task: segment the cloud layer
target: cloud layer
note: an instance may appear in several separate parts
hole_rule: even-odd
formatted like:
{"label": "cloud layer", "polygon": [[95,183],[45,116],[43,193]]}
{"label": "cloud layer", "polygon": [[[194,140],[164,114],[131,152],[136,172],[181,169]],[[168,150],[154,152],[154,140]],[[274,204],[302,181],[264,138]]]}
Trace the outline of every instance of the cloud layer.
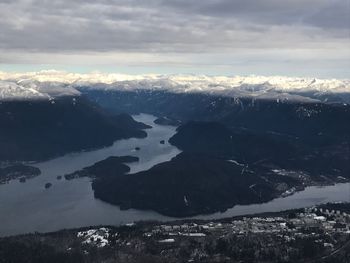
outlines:
{"label": "cloud layer", "polygon": [[[349,6],[350,0],[252,0],[248,1],[228,0],[151,0],[147,1],[135,0],[104,0],[100,1],[84,0],[1,0],[0,5],[0,63],[39,63],[44,64],[55,63],[54,56],[70,56],[72,60],[65,63],[77,63],[71,56],[80,56],[92,60],[105,59],[105,63],[114,65],[118,63],[133,64],[147,66],[147,62],[158,67],[160,63],[196,63],[200,64],[201,60],[210,65],[225,65],[214,55],[219,53],[231,55],[231,61],[237,55],[270,52],[289,53],[295,51],[311,55],[313,59],[319,58],[325,63],[329,63],[333,56],[340,56],[344,61],[349,59]],[[129,54],[140,54],[139,64],[137,62],[137,56],[130,58]],[[39,56],[32,55],[28,60],[28,54],[36,54]],[[246,61],[244,55],[242,61]],[[269,58],[262,56],[264,60]]]}

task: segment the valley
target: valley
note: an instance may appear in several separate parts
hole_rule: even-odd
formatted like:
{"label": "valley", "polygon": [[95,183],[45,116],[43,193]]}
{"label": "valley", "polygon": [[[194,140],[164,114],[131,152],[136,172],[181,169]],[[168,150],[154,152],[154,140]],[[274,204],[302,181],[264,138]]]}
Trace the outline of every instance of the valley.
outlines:
{"label": "valley", "polygon": [[70,0],[2,0],[0,7],[0,263],[292,263],[350,263],[350,50],[349,35],[350,0],[304,0],[292,1],[270,0],[151,0],[112,0],[92,1]]}
{"label": "valley", "polygon": [[[0,189],[0,197],[6,201],[0,207],[3,215],[13,214],[2,218],[6,223],[6,229],[0,229],[1,235],[25,233],[35,231],[45,232],[68,228],[102,224],[111,224],[115,225],[142,220],[157,220],[166,221],[176,218],[198,218],[205,219],[297,208],[323,203],[348,200],[349,164],[349,106],[345,104],[317,102],[312,100],[294,101],[225,96],[200,92],[180,93],[156,90],[133,90],[123,91],[116,89],[102,90],[77,86],[81,96],[63,96],[51,100],[2,102],[2,106],[9,113],[1,116],[9,125],[2,132],[9,143],[12,133],[20,139],[16,141],[22,161],[31,161],[30,165],[41,171],[41,175],[21,182],[12,179]],[[42,139],[46,148],[30,146],[31,151],[26,152],[21,137],[16,135],[16,129],[19,125],[31,135],[32,143]],[[3,158],[11,160],[11,152],[6,151]],[[34,203],[37,212],[29,215]],[[51,221],[55,214],[61,219]],[[16,148],[12,148],[12,157],[16,154]],[[14,212],[11,207],[21,208]],[[24,200],[33,200],[32,205]],[[50,209],[51,214],[43,215]],[[68,140],[76,140],[74,145]]]}

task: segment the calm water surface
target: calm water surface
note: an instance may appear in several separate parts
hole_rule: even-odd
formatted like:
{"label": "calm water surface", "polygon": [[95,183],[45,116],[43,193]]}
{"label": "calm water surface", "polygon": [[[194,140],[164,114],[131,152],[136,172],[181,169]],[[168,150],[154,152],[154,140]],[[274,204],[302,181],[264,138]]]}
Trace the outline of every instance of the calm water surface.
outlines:
{"label": "calm water surface", "polygon": [[[157,220],[164,221],[173,219],[151,211],[143,211],[131,209],[123,212],[116,206],[111,205],[94,198],[90,179],[82,178],[69,181],[56,179],[57,176],[76,171],[111,156],[133,155],[140,158],[140,162],[129,164],[131,173],[149,169],[156,164],[169,160],[180,152],[177,148],[168,144],[160,144],[160,140],[168,140],[176,131],[176,127],[153,124],[155,117],[150,115],[141,114],[133,117],[138,121],[151,125],[152,129],[147,130],[148,138],[122,140],[115,142],[112,146],[92,151],[69,154],[49,161],[34,164],[43,171],[41,175],[29,180],[25,183],[20,183],[15,179],[8,184],[0,186],[0,236],[19,234],[37,231],[42,232],[53,231],[66,228],[71,228],[95,225],[115,225],[128,223],[141,220]],[[238,215],[303,207],[326,202],[341,201],[349,201],[350,195],[350,184],[339,184],[334,186],[322,187],[310,187],[305,190],[287,198],[279,198],[267,203],[259,205],[237,206],[222,213],[195,217],[203,219],[214,219]],[[45,190],[44,185],[49,182],[53,184],[51,188]],[[141,151],[134,151],[135,147],[140,147]]]}

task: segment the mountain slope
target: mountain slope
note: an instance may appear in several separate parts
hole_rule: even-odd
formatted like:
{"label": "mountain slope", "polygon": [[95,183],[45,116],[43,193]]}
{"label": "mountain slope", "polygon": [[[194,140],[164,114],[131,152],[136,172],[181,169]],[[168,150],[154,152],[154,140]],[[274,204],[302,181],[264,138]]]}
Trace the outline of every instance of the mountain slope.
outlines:
{"label": "mountain slope", "polygon": [[244,164],[250,167],[254,166],[269,167],[270,170],[275,169],[281,169],[309,174],[313,180],[319,180],[320,176],[334,178],[340,176],[349,178],[350,166],[350,142],[348,137],[335,137],[335,138],[319,135],[317,139],[297,138],[281,134],[267,133],[255,133],[251,131],[243,130],[230,130],[224,125],[213,122],[190,122],[179,127],[176,134],[169,141],[181,150],[195,154],[204,154],[225,159],[231,159]]}
{"label": "mountain slope", "polygon": [[283,101],[271,99],[263,99],[245,98],[224,96],[196,93],[175,93],[163,91],[142,90],[134,91],[116,91],[90,90],[86,91],[82,90],[82,93],[103,107],[116,112],[138,113],[143,112],[167,117],[184,122],[193,120],[200,121],[210,121],[219,122],[231,128],[237,128],[253,130],[255,132],[261,132],[265,133],[269,132],[280,133],[296,137],[311,139],[316,139],[322,133],[324,137],[329,136],[333,138],[349,136],[350,132],[350,105],[314,102]]}
{"label": "mountain slope", "polygon": [[136,122],[130,116],[125,114],[112,116],[103,111],[100,107],[91,103],[82,97],[63,96],[54,100],[34,100],[4,101],[0,103],[0,160],[23,160],[27,161],[40,160],[57,156],[70,152],[83,150],[110,145],[117,139],[136,137],[145,137],[146,133],[141,129],[148,128],[144,125]]}

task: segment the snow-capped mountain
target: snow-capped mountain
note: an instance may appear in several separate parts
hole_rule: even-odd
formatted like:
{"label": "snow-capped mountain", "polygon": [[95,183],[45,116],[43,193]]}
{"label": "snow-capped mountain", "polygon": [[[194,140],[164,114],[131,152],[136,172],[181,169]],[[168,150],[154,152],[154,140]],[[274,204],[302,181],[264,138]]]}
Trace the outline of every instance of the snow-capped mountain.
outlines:
{"label": "snow-capped mountain", "polygon": [[299,101],[327,101],[350,102],[350,79],[330,79],[298,78],[278,76],[269,77],[261,76],[236,76],[232,77],[218,76],[190,75],[141,75],[107,74],[100,73],[80,74],[57,71],[49,70],[51,71],[45,71],[25,73],[10,73],[0,72],[1,88],[0,98],[5,99],[22,97],[27,98],[51,97],[67,95],[79,95],[78,89],[117,90],[124,90],[128,91],[137,90],[161,90],[178,93],[202,93],[215,94],[233,97],[251,97],[259,99],[294,100]]}
{"label": "snow-capped mountain", "polygon": [[26,99],[46,99],[49,97],[35,89],[29,87],[25,87],[21,86],[14,82],[4,81],[0,81],[0,99],[5,100],[17,100],[25,98]]}
{"label": "snow-capped mountain", "polygon": [[28,79],[21,79],[16,81],[12,80],[0,80],[0,100],[48,100],[64,96],[79,96],[80,92],[74,88],[60,82],[40,82],[36,80]]}

